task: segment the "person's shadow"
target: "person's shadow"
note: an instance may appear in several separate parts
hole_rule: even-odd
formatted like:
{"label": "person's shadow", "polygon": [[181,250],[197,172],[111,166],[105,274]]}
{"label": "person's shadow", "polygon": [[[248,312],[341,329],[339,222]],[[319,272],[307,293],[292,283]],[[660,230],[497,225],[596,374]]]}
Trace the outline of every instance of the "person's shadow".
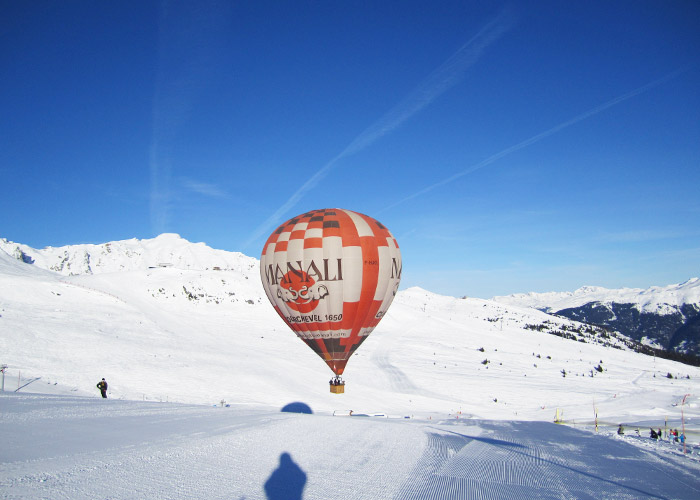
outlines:
{"label": "person's shadow", "polygon": [[264,489],[268,500],[302,500],[303,496],[303,491],[306,483],[307,477],[303,470],[293,461],[289,453],[285,452],[280,455],[280,463],[278,467],[271,475],[264,485]]}

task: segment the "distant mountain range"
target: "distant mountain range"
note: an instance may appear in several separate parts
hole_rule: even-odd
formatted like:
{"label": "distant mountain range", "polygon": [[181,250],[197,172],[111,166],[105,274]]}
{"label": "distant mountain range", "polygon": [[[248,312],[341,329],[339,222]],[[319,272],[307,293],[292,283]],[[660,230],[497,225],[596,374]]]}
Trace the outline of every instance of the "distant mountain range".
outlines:
{"label": "distant mountain range", "polygon": [[[623,289],[613,290],[600,287],[584,287],[572,292],[529,293],[495,297],[491,300],[507,305],[531,308],[579,322],[605,328],[636,341],[639,345],[629,347],[639,351],[641,346],[648,346],[646,354],[654,354],[654,350],[680,355],[679,360],[689,362],[681,357],[688,354],[695,365],[700,353],[700,279],[694,278],[681,284],[645,289]],[[240,253],[213,249],[202,243],[192,243],[176,234],[166,233],[152,239],[133,239],[97,244],[83,244],[37,249],[0,238],[0,249],[19,261],[65,276],[91,275],[171,267],[184,270],[220,271],[235,271],[239,281],[255,288],[255,295],[259,294],[258,260]],[[182,284],[183,293],[190,299],[216,303],[233,300],[233,292],[222,287],[217,280],[216,285]],[[156,289],[156,295],[164,292]]]}
{"label": "distant mountain range", "polygon": [[289,330],[268,302],[259,277],[259,260],[239,253],[215,250],[202,243],[192,243],[171,233],[152,238],[39,249],[0,239],[0,350],[18,386],[31,384],[39,390],[95,395],[95,381],[107,376],[113,398],[208,403],[229,399],[272,407],[297,400],[322,411],[374,408],[398,414],[417,409],[426,414],[458,412],[492,417],[553,418],[554,408],[566,406],[569,417],[577,419],[589,414],[591,388],[628,416],[630,398],[620,397],[622,381],[636,380],[627,388],[635,393],[662,388],[669,393],[659,404],[670,407],[678,392],[694,392],[695,372],[680,363],[638,355],[640,344],[623,335],[539,311],[475,298],[446,297],[417,288],[401,289],[382,323],[354,357],[346,375],[351,385],[341,401],[325,387],[330,375],[324,362]]}
{"label": "distant mountain range", "polygon": [[16,259],[65,276],[109,273],[144,269],[148,267],[173,267],[181,269],[216,270],[239,270],[257,268],[257,259],[235,252],[213,249],[203,243],[193,243],[173,233],[164,233],[152,239],[132,239],[96,244],[81,244],[37,249],[0,238],[0,249]]}
{"label": "distant mountain range", "polygon": [[598,287],[584,287],[572,292],[531,293],[494,297],[493,300],[505,304],[533,308],[555,315],[590,324],[612,329],[644,344],[673,353],[700,356],[700,279],[693,278],[683,283],[665,286],[657,286],[646,289],[609,289]]}

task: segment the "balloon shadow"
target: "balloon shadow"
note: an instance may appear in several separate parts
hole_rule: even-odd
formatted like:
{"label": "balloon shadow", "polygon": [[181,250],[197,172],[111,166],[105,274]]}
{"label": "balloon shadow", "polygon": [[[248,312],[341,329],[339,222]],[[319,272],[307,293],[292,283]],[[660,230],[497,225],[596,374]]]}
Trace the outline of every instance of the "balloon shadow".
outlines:
{"label": "balloon shadow", "polygon": [[302,500],[303,496],[303,492],[307,479],[307,477],[303,470],[293,461],[289,453],[285,452],[280,455],[280,463],[277,469],[275,469],[264,485],[264,489],[268,500]]}
{"label": "balloon shadow", "polygon": [[281,412],[299,413],[308,414],[313,414],[312,410],[306,403],[300,402],[292,402],[284,406],[281,410]]}

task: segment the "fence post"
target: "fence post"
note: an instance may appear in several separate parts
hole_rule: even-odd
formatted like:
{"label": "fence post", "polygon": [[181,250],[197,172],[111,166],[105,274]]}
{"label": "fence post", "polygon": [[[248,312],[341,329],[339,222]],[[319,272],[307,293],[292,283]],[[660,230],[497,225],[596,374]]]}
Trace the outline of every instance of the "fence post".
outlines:
{"label": "fence post", "polygon": [[682,402],[681,408],[682,416],[682,425],[683,447],[683,451],[685,455],[687,453],[686,449],[686,445],[687,437],[685,434],[684,419],[684,411],[683,407],[687,397],[689,396],[689,394],[685,394],[683,399]]}
{"label": "fence post", "polygon": [[5,378],[5,371],[8,367],[9,366],[5,364],[1,364],[3,365],[0,365],[0,372],[2,372],[2,382],[1,391],[4,392]]}
{"label": "fence post", "polygon": [[595,404],[595,399],[593,399],[594,420],[595,431],[597,434],[598,430],[598,410]]}

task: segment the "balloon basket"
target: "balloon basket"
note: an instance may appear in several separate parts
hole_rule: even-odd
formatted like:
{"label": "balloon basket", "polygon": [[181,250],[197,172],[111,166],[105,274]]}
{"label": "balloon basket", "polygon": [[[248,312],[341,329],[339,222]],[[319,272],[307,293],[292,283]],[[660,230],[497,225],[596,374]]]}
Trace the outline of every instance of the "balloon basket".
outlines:
{"label": "balloon basket", "polygon": [[344,384],[342,385],[330,385],[330,392],[336,394],[340,394],[344,393]]}

